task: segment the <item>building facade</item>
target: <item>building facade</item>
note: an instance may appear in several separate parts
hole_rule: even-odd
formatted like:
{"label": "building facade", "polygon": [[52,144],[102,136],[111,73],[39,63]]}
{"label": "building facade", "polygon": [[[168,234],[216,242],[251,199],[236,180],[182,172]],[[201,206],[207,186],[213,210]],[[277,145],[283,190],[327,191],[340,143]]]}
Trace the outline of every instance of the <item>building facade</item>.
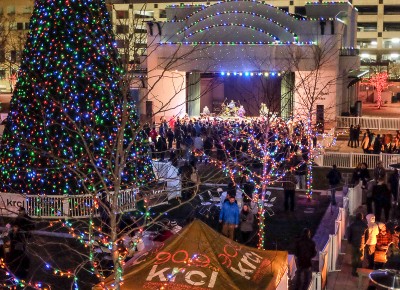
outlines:
{"label": "building facade", "polygon": [[[400,14],[400,7],[395,0],[356,0],[351,2],[358,9],[357,37],[356,48],[360,49],[361,63],[364,69],[377,68],[377,70],[389,70],[391,77],[396,78],[400,73],[400,68],[395,65],[399,62],[400,46],[400,22],[397,18]],[[185,6],[186,2],[162,1],[153,1],[107,0],[111,14],[119,50],[123,59],[132,70],[146,69],[147,42],[146,27],[146,21],[167,21],[167,11],[169,7],[178,6]],[[1,0],[0,5],[0,92],[10,92],[15,84],[16,74],[25,37],[29,27],[29,19],[35,0]],[[275,1],[263,1],[273,5],[281,10],[291,14],[306,15],[306,2],[298,0],[279,0]],[[201,6],[216,3],[216,1],[191,1],[190,4]],[[347,18],[346,11],[338,11],[334,18],[342,20]]]}

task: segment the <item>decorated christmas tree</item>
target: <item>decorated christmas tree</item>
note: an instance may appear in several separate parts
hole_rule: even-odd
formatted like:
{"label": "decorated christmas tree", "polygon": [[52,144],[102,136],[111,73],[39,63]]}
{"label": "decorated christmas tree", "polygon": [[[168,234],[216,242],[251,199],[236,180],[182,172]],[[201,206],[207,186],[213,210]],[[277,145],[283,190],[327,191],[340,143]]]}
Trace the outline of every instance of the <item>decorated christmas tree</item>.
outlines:
{"label": "decorated christmas tree", "polygon": [[129,97],[128,88],[117,52],[109,17],[104,1],[100,0],[36,0],[16,86],[10,105],[10,111],[5,128],[0,151],[0,186],[2,191],[31,194],[79,194],[100,191],[106,189],[111,190],[139,186],[153,178],[151,165],[144,136],[140,131],[134,103]]}

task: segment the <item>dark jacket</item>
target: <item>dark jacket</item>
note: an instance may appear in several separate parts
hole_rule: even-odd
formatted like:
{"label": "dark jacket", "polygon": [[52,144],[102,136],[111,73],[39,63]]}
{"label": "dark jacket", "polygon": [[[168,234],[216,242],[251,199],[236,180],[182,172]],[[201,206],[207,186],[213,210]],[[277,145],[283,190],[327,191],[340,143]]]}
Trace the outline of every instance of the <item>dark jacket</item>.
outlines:
{"label": "dark jacket", "polygon": [[251,211],[245,212],[242,210],[240,213],[240,230],[244,232],[251,232],[253,231],[254,219],[254,215]]}
{"label": "dark jacket", "polygon": [[333,185],[335,186],[339,184],[342,179],[341,174],[337,169],[333,168],[328,172],[327,177],[329,184],[329,185]]}
{"label": "dark jacket", "polygon": [[284,190],[295,190],[296,188],[297,180],[295,176],[291,173],[289,172],[285,174],[285,175],[282,179],[282,183]]}
{"label": "dark jacket", "polygon": [[349,244],[350,244],[354,247],[360,248],[364,246],[365,242],[368,238],[368,227],[366,223],[364,221],[360,220],[356,220],[348,227],[347,232],[347,236]]}
{"label": "dark jacket", "polygon": [[315,242],[311,239],[307,237],[300,237],[296,242],[295,248],[295,252],[294,253],[297,259],[297,267],[300,269],[311,268],[312,264],[311,260],[317,253]]}

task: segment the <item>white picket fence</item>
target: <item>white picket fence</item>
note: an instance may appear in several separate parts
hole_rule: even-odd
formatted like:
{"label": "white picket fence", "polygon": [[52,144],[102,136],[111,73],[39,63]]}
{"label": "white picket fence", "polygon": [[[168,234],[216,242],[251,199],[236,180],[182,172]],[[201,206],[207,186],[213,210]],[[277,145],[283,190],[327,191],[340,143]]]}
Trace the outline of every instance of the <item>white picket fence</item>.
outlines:
{"label": "white picket fence", "polygon": [[361,184],[360,184],[353,188],[349,188],[347,196],[343,198],[343,208],[339,208],[338,216],[335,221],[335,230],[333,235],[329,235],[329,238],[323,249],[319,253],[319,267],[318,272],[313,272],[309,290],[319,290],[326,289],[328,274],[329,272],[338,271],[337,264],[338,257],[341,253],[342,241],[344,238],[349,215],[353,215],[355,211],[361,204],[361,199],[362,193]]}
{"label": "white picket fence", "polygon": [[[95,208],[93,195],[88,194],[86,195],[79,195],[75,196],[65,195],[62,196],[58,195],[25,195],[25,205],[28,215],[34,218],[54,219],[55,218],[86,218],[92,215],[98,215],[98,210]],[[137,201],[138,189],[130,189],[128,190],[120,191],[118,198],[118,209],[122,212],[135,210]]]}
{"label": "white picket fence", "polygon": [[336,128],[349,128],[351,124],[355,126],[358,125],[365,129],[384,130],[400,130],[400,118],[394,118],[370,117],[350,117],[336,116]]}
{"label": "white picket fence", "polygon": [[340,168],[355,168],[358,163],[366,163],[370,169],[376,167],[377,163],[381,161],[385,168],[390,168],[390,165],[393,164],[400,163],[400,154],[391,154],[383,153],[379,154],[351,153],[326,152],[319,156],[315,161],[319,166],[326,167],[330,167],[335,164]]}

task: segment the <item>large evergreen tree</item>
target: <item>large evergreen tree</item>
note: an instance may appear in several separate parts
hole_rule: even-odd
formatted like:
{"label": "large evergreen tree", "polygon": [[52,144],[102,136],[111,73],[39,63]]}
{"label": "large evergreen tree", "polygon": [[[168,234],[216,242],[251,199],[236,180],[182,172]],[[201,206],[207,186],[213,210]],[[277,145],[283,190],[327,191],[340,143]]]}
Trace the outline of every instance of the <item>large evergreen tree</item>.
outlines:
{"label": "large evergreen tree", "polygon": [[133,102],[129,98],[127,85],[123,80],[123,71],[118,57],[109,17],[104,0],[36,0],[30,23],[30,30],[23,54],[17,82],[10,106],[10,112],[5,128],[0,151],[0,185],[2,191],[32,194],[79,194],[105,189],[112,190],[132,186],[137,186],[152,179],[151,165],[145,144],[146,140],[139,130],[139,125]]}

